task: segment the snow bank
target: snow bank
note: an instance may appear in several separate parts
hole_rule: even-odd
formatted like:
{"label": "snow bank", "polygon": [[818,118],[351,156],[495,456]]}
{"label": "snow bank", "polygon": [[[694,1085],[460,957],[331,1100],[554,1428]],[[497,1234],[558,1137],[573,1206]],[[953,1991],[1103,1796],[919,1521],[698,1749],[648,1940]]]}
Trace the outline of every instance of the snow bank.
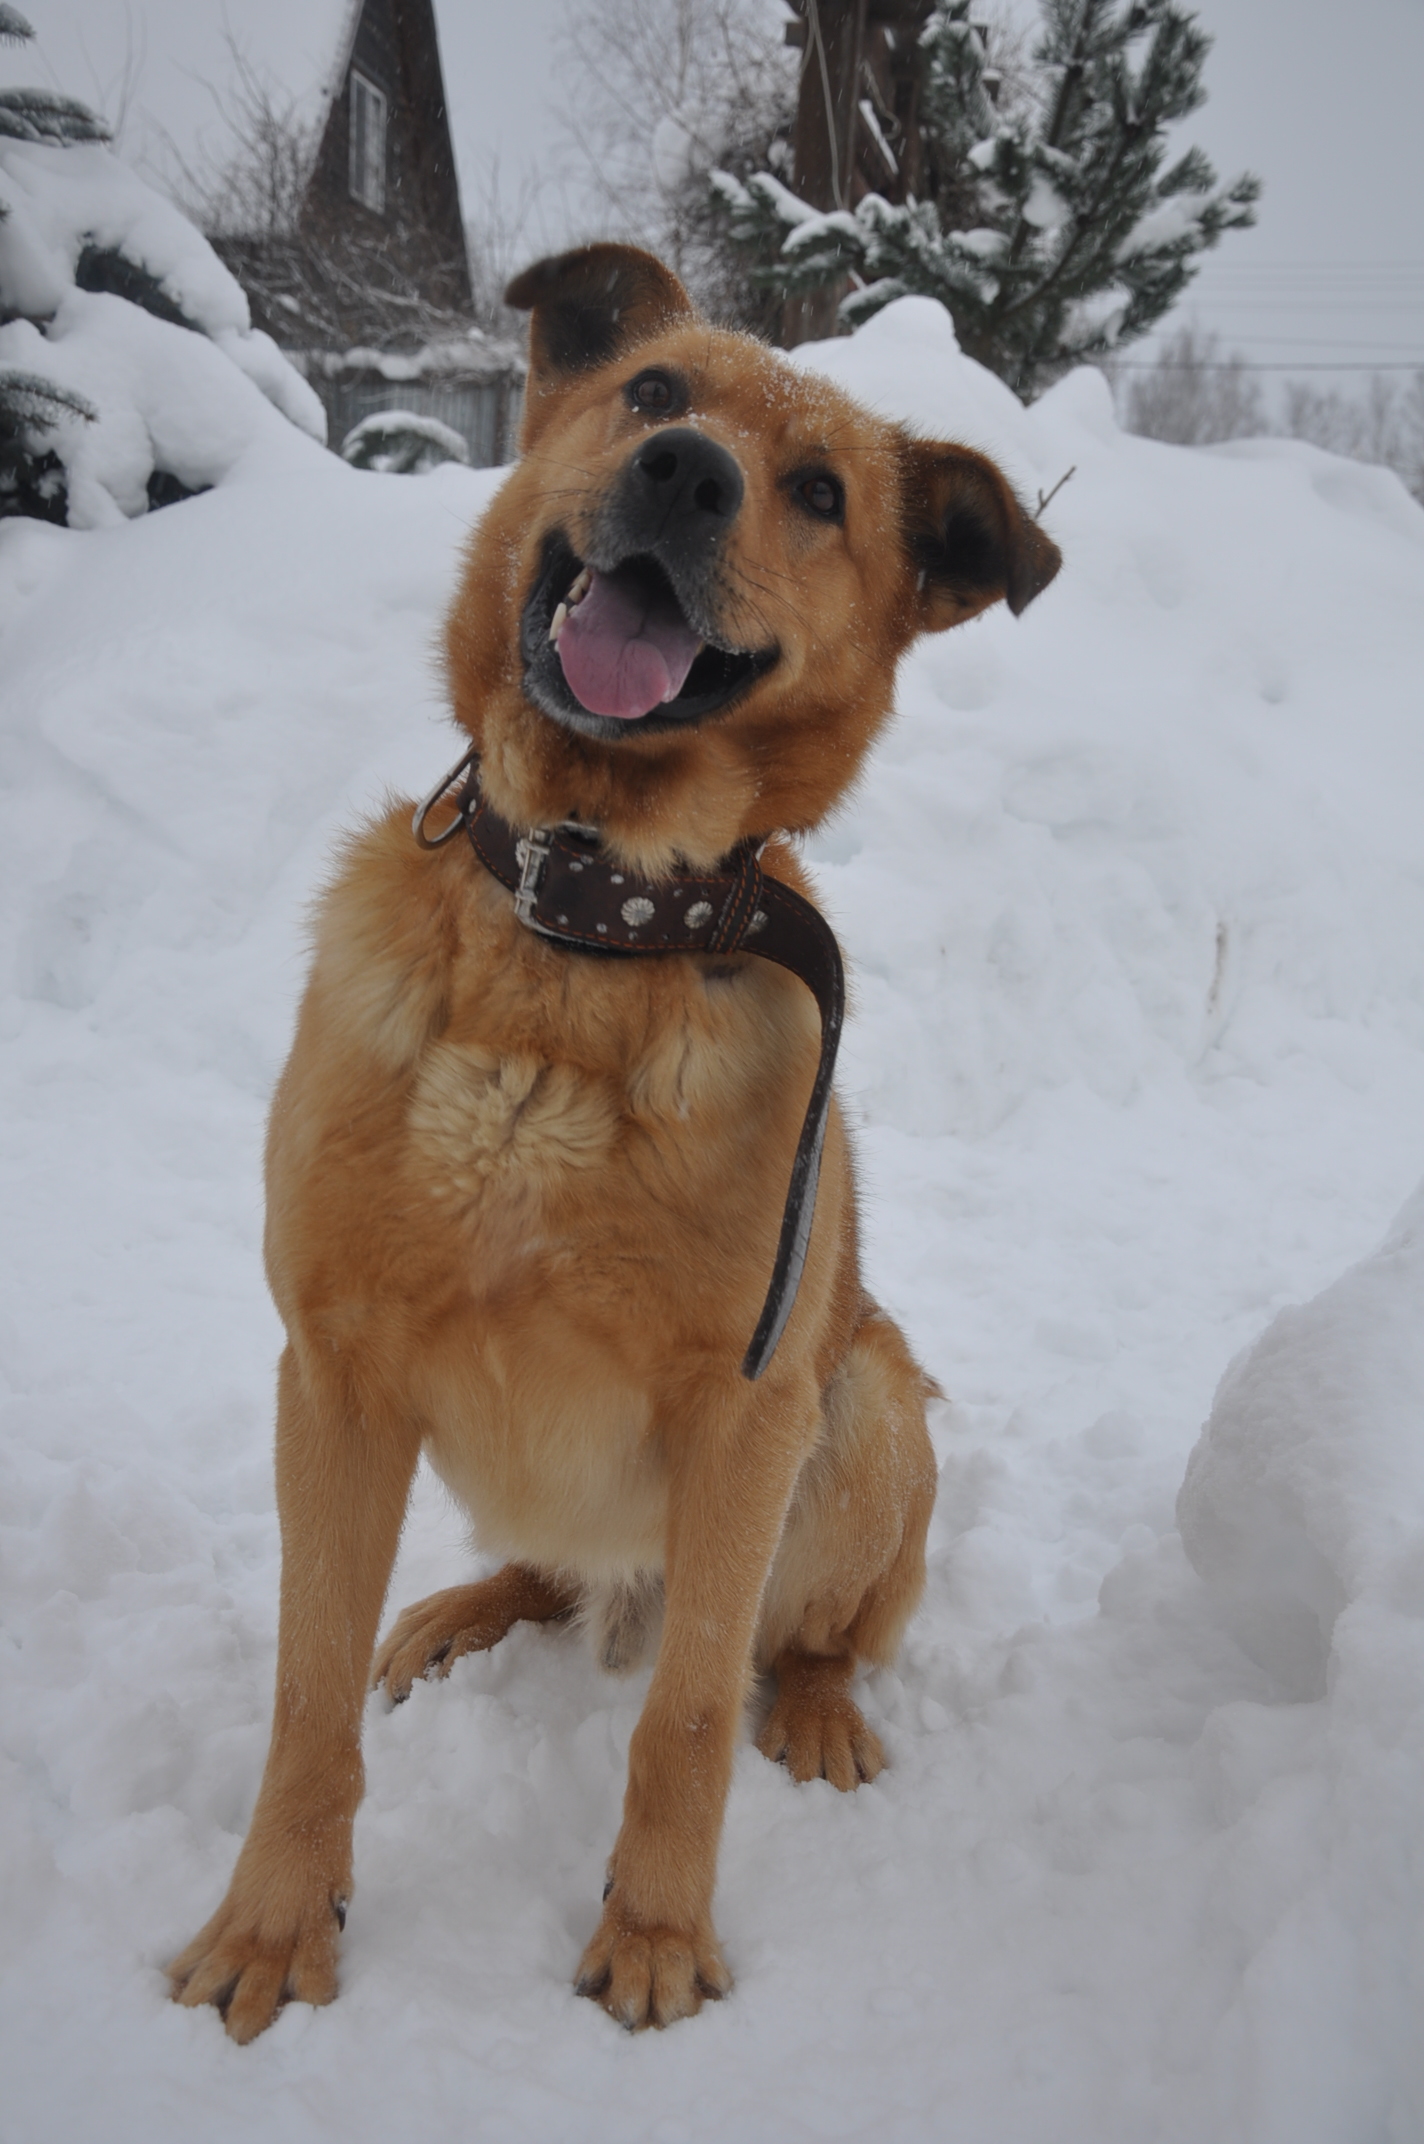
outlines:
{"label": "snow bank", "polygon": [[[1414,1619],[1424,1613],[1424,1189],[1422,1185],[1399,1215],[1380,1247],[1306,1306],[1282,1311],[1255,1345],[1229,1367],[1187,1471],[1176,1509],[1185,1546],[1241,1644],[1297,1698],[1322,1695],[1335,1623],[1344,1607],[1366,1595],[1382,1596]],[[1415,1643],[1424,1669],[1424,1631],[1415,1626]]]}
{"label": "snow bank", "polygon": [[[367,1723],[368,1781],[339,2003],[318,2014],[296,2005],[250,2050],[165,2000],[161,1966],[221,1897],[257,1787],[271,1707],[279,1559],[269,1457],[276,1327],[259,1268],[261,1126],[303,975],[302,913],[340,831],[391,787],[416,796],[454,759],[435,651],[464,536],[499,477],[445,466],[416,484],[256,441],[214,491],[163,513],[90,531],[0,523],[0,1303],[0,2129],[10,2143],[459,2140],[585,2140],[701,2144],[813,2137],[1007,2144],[1413,2144],[1424,2131],[1424,1882],[1417,1849],[1424,1715],[1402,1393],[1365,1362],[1400,1333],[1360,1282],[1355,1355],[1335,1416],[1316,1403],[1277,1438],[1254,1506],[1339,1584],[1326,1693],[1306,1703],[1238,1643],[1220,1585],[1187,1562],[1173,1503],[1224,1363],[1367,1253],[1424,1167],[1424,954],[1416,804],[1424,782],[1424,516],[1392,480],[1285,441],[1199,454],[1120,435],[1097,376],[1074,375],[1027,413],[956,350],[944,316],[911,300],[848,341],[800,354],[898,414],[1001,454],[1030,499],[1077,467],[1044,516],[1068,564],[1022,621],[995,612],[905,663],[899,723],[811,863],[850,952],[856,1005],[842,1061],[862,1154],[869,1277],[953,1399],[933,1421],[943,1465],[927,1596],[899,1663],[862,1693],[892,1768],[854,1798],[793,1784],[745,1747],[729,1801],[717,1911],[737,1990],[696,2022],[630,2042],[567,1985],[597,1903],[642,1687],[602,1679],[574,1635],[527,1630]],[[393,1606],[469,1574],[459,1520],[423,1475],[392,1590]],[[1224,1490],[1204,1531],[1242,1566]]]}
{"label": "snow bank", "polygon": [[[871,403],[994,455],[1031,505],[1074,469],[1044,517],[1067,554],[1061,578],[1020,622],[995,617],[927,644],[906,669],[898,725],[865,798],[832,836],[816,844],[830,897],[857,938],[863,1002],[900,1045],[850,1062],[873,1112],[920,1132],[984,1132],[1046,1085],[1074,1082],[1119,1105],[1174,1071],[1210,1065],[1219,1047],[1239,1066],[1270,1064],[1305,1011],[1320,1023],[1382,1023],[1424,1041],[1417,949],[1424,940],[1424,878],[1418,870],[1417,801],[1424,763],[1415,711],[1419,655],[1409,613],[1424,585],[1424,515],[1394,477],[1284,442],[1243,443],[1227,455],[1179,453],[1119,432],[1102,375],[1082,369],[1026,410],[1000,381],[959,354],[948,317],[934,301],[908,297],[888,307],[854,337],[795,353]],[[1398,766],[1402,785],[1377,784],[1382,764]],[[921,987],[906,995],[897,979],[910,969]],[[1342,724],[1361,754],[1341,753]]]}

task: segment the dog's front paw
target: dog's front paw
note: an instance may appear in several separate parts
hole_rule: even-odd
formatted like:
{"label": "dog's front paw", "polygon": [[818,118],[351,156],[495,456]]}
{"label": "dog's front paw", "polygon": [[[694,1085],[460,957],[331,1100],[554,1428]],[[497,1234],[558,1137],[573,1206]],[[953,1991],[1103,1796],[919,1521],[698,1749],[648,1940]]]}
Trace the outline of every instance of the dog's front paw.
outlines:
{"label": "dog's front paw", "polygon": [[630,1924],[609,1899],[600,1926],[582,1956],[575,1992],[594,1999],[630,2032],[652,2025],[660,2028],[699,2011],[704,1999],[719,1999],[731,1990],[732,1981],[710,1927],[689,1933],[665,1927],[642,1927]]}
{"label": "dog's front paw", "polygon": [[371,1686],[384,1687],[393,1704],[406,1700],[416,1679],[447,1676],[453,1663],[467,1652],[493,1649],[518,1621],[546,1622],[567,1616],[577,1604],[577,1591],[526,1566],[511,1563],[490,1578],[437,1593],[405,1609],[376,1653]]}
{"label": "dog's front paw", "polygon": [[779,1687],[776,1702],[757,1740],[757,1748],[772,1761],[784,1763],[798,1783],[822,1777],[843,1792],[875,1779],[887,1764],[882,1746],[842,1684],[838,1663],[835,1672],[819,1673],[814,1662],[809,1672],[794,1673],[784,1661],[778,1668]]}
{"label": "dog's front paw", "polygon": [[271,2025],[289,1999],[321,2006],[336,1996],[339,1936],[346,1919],[347,1898],[342,1893],[323,1893],[301,1908],[286,1900],[275,1911],[273,1898],[253,1898],[236,1881],[222,1907],[167,1970],[174,2000],[187,2007],[211,2003],[218,2008],[230,2038],[244,2045]]}

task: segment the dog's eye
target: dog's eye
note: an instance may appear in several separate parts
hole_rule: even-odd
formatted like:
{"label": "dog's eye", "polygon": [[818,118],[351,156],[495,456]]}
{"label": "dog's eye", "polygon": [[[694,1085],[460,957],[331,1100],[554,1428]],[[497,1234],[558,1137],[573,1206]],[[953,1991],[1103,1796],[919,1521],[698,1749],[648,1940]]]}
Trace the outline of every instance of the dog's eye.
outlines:
{"label": "dog's eye", "polygon": [[648,371],[636,377],[628,388],[629,399],[635,409],[652,414],[666,413],[672,408],[675,397],[673,384],[666,374],[655,371]]}
{"label": "dog's eye", "polygon": [[844,490],[834,478],[819,475],[804,478],[798,486],[798,495],[813,514],[825,520],[840,521],[844,516]]}

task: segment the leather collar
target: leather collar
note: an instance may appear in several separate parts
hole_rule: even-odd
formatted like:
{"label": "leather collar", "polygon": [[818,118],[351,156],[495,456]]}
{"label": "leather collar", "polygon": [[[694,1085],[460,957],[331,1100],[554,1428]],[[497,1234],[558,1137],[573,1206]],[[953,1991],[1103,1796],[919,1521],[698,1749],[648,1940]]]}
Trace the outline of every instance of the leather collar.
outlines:
{"label": "leather collar", "polygon": [[[807,1253],[844,1007],[843,965],[835,937],[819,911],[787,885],[761,871],[759,841],[742,842],[717,873],[679,872],[655,882],[614,863],[602,850],[598,830],[570,821],[521,833],[495,814],[480,792],[478,753],[472,749],[416,809],[412,830],[423,847],[438,848],[463,830],[481,864],[514,895],[515,914],[530,931],[572,950],[612,956],[750,952],[785,967],[813,991],[821,1016],[822,1040],[817,1072],[794,1157],[770,1288],[741,1367],[745,1377],[756,1381],[770,1361],[794,1305]],[[423,831],[428,813],[462,776],[457,819],[434,839]]]}

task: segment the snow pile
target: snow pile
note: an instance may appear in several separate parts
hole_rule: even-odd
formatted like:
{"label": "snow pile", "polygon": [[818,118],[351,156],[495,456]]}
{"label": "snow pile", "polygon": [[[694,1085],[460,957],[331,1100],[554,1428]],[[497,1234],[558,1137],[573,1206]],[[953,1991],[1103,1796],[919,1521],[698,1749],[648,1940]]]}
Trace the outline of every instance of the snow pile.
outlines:
{"label": "snow pile", "polygon": [[[737,1990],[696,2022],[631,2043],[567,1984],[597,1904],[643,1688],[601,1678],[575,1634],[525,1630],[366,1724],[368,1779],[339,2003],[319,2014],[297,2005],[251,2050],[165,2000],[161,1967],[220,1899],[258,1785],[272,1695],[278,1563],[269,1448],[277,1327],[260,1279],[261,1126],[303,975],[302,912],[340,830],[392,786],[416,796],[455,758],[433,653],[464,536],[499,478],[447,465],[413,485],[305,449],[247,454],[232,481],[172,511],[94,531],[0,523],[0,1077],[0,2055],[5,2139],[462,2139],[577,2139],[992,2138],[995,2144],[1412,2144],[1424,2131],[1424,1882],[1416,1846],[1424,1755],[1424,1618],[1410,1426],[1424,1408],[1403,1305],[1418,1212],[1352,1275],[1424,1169],[1424,897],[1418,850],[1424,517],[1393,480],[1286,441],[1195,453],[1121,435],[1097,376],[1073,375],[1028,412],[958,353],[943,314],[910,300],[850,341],[799,354],[889,410],[998,454],[1031,499],[1077,468],[1044,516],[1068,564],[1020,622],[1000,613],[924,646],[903,668],[899,723],[811,861],[850,952],[856,1005],[842,1063],[863,1160],[869,1277],[952,1398],[933,1422],[943,1464],[926,1600],[898,1664],[862,1692],[892,1769],[850,1799],[741,1754],[728,1811],[717,1912]],[[391,1606],[468,1574],[459,1520],[422,1475]],[[1224,1364],[1270,1333],[1231,1375],[1182,1499],[1189,1563],[1173,1506]],[[1271,1641],[1308,1630],[1313,1680]]]}
{"label": "snow pile", "polygon": [[1242,1645],[1296,1697],[1322,1696],[1336,1620],[1351,1601],[1380,1597],[1403,1617],[1420,1685],[1424,1682],[1424,1357],[1424,1191],[1419,1188],[1378,1249],[1306,1306],[1283,1311],[1251,1350],[1229,1368],[1187,1472],[1177,1509],[1185,1547]]}
{"label": "snow pile", "polygon": [[906,671],[899,719],[862,804],[813,853],[853,867],[843,894],[835,867],[824,880],[856,947],[864,1021],[851,1042],[853,1078],[877,1116],[920,1132],[983,1132],[1043,1087],[1072,1082],[1114,1104],[1214,1061],[1259,1078],[1299,1040],[1301,1017],[1332,1032],[1357,1022],[1424,1043],[1418,950],[1424,939],[1424,878],[1418,867],[1417,643],[1406,622],[1424,584],[1424,516],[1392,475],[1274,440],[1189,455],[1120,433],[1102,375],[1084,368],[1026,410],[998,379],[960,356],[947,315],[930,299],[903,299],[850,339],[796,354],[870,403],[990,452],[1031,505],[1074,469],[1045,518],[1067,553],[1060,581],[1021,619],[928,642]]}
{"label": "snow pile", "polygon": [[8,320],[0,330],[0,397],[9,372],[50,381],[68,403],[33,443],[38,451],[57,453],[65,471],[70,525],[93,528],[147,511],[156,473],[193,492],[222,480],[249,448],[279,440],[291,425],[322,442],[326,418],[316,395],[265,334],[252,330],[245,295],[199,231],[97,142],[57,146],[0,139],[0,304]]}

